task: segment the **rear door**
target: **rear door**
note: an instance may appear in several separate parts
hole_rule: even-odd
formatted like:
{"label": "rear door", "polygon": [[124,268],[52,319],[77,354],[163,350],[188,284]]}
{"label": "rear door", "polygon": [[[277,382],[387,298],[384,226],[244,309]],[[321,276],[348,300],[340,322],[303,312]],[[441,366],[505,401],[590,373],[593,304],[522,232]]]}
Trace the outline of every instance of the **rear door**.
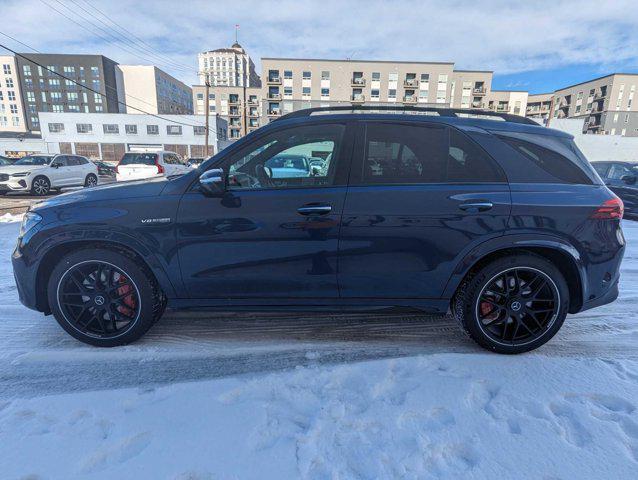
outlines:
{"label": "rear door", "polygon": [[440,297],[453,270],[462,257],[480,242],[503,234],[510,214],[510,193],[503,172],[487,154],[461,131],[438,123],[412,122],[401,124],[368,121],[360,124],[348,191],[344,207],[339,250],[339,281],[341,297],[345,299],[368,298],[403,299]]}

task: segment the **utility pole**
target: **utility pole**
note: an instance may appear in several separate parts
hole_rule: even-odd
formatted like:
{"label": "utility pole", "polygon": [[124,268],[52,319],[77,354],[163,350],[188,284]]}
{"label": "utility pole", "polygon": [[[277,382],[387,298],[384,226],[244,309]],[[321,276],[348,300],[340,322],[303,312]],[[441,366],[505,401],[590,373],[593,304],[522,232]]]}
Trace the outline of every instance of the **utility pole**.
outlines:
{"label": "utility pole", "polygon": [[205,149],[204,158],[207,158],[209,155],[209,110],[210,112],[209,104],[210,102],[209,97],[210,83],[208,74],[207,73],[206,78],[205,87],[206,85],[205,94]]}

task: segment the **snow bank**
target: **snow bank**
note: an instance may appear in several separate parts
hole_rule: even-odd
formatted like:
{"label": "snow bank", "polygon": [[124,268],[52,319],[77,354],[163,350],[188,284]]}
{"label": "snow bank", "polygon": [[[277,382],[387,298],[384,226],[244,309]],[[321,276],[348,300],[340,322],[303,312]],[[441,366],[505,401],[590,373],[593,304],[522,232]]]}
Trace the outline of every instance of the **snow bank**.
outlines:
{"label": "snow bank", "polygon": [[0,223],[8,223],[21,222],[23,217],[23,214],[18,214],[6,213],[2,215],[0,215]]}

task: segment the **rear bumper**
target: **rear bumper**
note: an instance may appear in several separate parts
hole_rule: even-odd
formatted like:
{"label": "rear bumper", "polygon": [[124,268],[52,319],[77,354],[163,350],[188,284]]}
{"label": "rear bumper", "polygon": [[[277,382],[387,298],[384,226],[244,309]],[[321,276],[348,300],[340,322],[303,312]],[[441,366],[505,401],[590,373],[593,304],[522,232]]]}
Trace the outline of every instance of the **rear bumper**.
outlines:
{"label": "rear bumper", "polygon": [[618,297],[619,294],[618,279],[609,289],[606,293],[599,297],[590,301],[584,303],[582,307],[579,312],[585,311],[590,309],[611,303],[615,301]]}

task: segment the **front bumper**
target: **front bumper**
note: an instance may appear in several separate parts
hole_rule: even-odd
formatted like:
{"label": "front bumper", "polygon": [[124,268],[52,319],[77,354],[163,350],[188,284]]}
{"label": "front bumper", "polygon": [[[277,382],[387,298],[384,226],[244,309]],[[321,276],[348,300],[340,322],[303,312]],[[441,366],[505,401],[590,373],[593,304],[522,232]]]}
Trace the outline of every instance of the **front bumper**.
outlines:
{"label": "front bumper", "polygon": [[18,179],[18,178],[14,179],[12,178],[6,181],[0,181],[0,191],[26,191],[30,189],[29,184],[27,180],[23,177]]}
{"label": "front bumper", "polygon": [[12,264],[14,276],[20,302],[25,306],[30,309],[43,312],[44,306],[38,304],[36,287],[37,283],[37,264],[31,262],[21,253],[20,244],[23,239],[18,239],[18,242],[12,254]]}

